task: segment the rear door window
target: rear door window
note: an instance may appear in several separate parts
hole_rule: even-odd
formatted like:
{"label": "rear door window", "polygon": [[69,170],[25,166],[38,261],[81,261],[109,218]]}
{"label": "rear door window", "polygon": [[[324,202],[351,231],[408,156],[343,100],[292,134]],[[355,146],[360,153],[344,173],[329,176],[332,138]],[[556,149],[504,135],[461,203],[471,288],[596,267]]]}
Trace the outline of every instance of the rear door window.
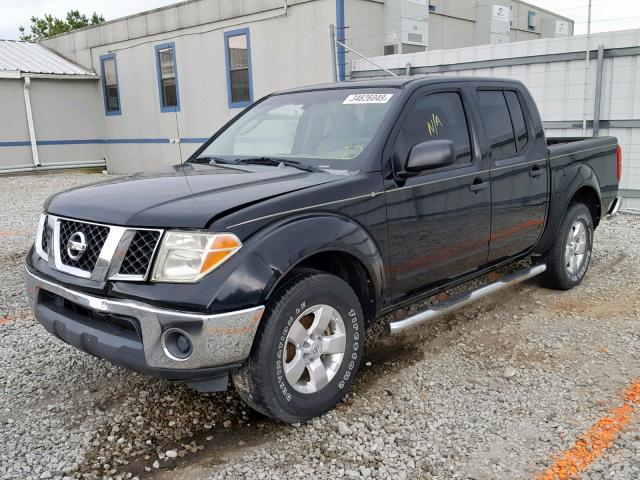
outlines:
{"label": "rear door window", "polygon": [[506,100],[502,91],[479,91],[478,95],[481,108],[481,113],[489,143],[493,156],[494,161],[516,156],[516,143],[512,124]]}
{"label": "rear door window", "polygon": [[453,92],[432,93],[416,101],[405,118],[402,131],[407,151],[419,143],[432,140],[451,140],[454,144],[456,155],[456,165],[468,164],[472,162],[470,135],[464,108],[460,95]]}
{"label": "rear door window", "polygon": [[504,93],[508,106],[515,135],[517,148],[518,152],[521,152],[525,147],[528,142],[528,135],[526,123],[522,108],[517,93],[514,91],[505,91]]}

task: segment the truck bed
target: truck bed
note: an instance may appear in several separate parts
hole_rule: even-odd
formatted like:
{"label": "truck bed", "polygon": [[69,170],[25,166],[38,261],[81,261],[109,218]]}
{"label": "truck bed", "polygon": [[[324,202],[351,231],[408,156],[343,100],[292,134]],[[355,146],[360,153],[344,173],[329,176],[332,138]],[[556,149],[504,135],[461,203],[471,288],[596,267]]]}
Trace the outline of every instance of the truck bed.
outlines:
{"label": "truck bed", "polygon": [[547,137],[547,142],[549,157],[551,159],[562,157],[569,155],[574,155],[572,159],[575,161],[587,161],[594,158],[605,159],[609,162],[612,158],[615,161],[618,142],[616,138],[611,136],[604,136],[602,137]]}
{"label": "truck bed", "polygon": [[[587,178],[595,174],[600,190],[603,211],[600,215],[604,215],[615,198],[619,181],[618,175],[617,154],[618,142],[615,137],[605,136],[601,137],[547,137],[549,164],[551,176],[552,194],[570,187],[565,183],[580,177]],[[579,167],[581,174],[577,177],[568,175],[568,171]]]}
{"label": "truck bed", "polygon": [[[547,146],[566,144],[570,143],[579,142],[586,140],[591,140],[595,137],[547,137]],[[601,136],[597,138],[602,138]]]}

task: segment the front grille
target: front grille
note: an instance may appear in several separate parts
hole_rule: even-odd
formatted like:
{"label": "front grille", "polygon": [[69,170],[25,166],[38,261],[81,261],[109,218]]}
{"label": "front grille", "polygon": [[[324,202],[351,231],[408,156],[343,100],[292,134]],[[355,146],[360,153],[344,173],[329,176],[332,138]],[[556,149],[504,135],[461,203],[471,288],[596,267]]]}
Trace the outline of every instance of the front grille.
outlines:
{"label": "front grille", "polygon": [[138,230],[130,244],[119,271],[119,275],[126,275],[145,276],[150,265],[152,258],[154,252],[160,236],[160,232],[156,231]]}
{"label": "front grille", "polygon": [[[60,247],[60,257],[63,264],[72,267],[88,272],[92,272],[95,267],[101,251],[107,239],[109,232],[109,227],[104,226],[61,219],[59,223],[60,227],[59,241]],[[77,232],[81,232],[84,234],[87,246],[86,250],[82,256],[76,260],[71,259],[67,251],[67,247],[70,237]]]}
{"label": "front grille", "polygon": [[[159,229],[139,229],[113,225],[97,224],[64,218],[49,214],[42,218],[38,230],[43,232],[36,241],[37,252],[42,259],[51,263],[51,267],[71,275],[98,281],[116,280],[145,281],[161,238],[163,231]],[[99,259],[101,263],[97,269]]]}
{"label": "front grille", "polygon": [[48,254],[48,223],[46,219],[45,220],[44,227],[42,230],[41,246],[43,252]]}

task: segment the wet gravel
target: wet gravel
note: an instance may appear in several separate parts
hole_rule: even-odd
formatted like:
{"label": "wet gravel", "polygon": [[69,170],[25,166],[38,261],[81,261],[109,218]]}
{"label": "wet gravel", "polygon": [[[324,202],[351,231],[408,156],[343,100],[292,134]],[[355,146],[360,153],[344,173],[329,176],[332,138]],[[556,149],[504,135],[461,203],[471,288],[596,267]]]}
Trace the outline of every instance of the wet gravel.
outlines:
{"label": "wet gravel", "polygon": [[[233,391],[221,394],[196,394],[185,387],[131,373],[67,347],[44,331],[28,312],[22,277],[22,260],[31,243],[43,201],[54,191],[103,179],[103,174],[68,173],[31,176],[0,177],[0,439],[0,479],[78,478],[114,478],[206,479],[229,478],[356,478],[493,479],[535,478],[600,417],[622,402],[621,391],[640,377],[640,263],[636,258],[640,235],[640,216],[620,215],[597,229],[593,262],[584,284],[569,292],[546,291],[532,280],[400,337],[388,338],[378,328],[368,341],[365,361],[353,391],[336,409],[306,424],[290,426],[273,422],[247,409]],[[627,424],[615,444],[582,475],[587,479],[640,479],[640,413]]]}

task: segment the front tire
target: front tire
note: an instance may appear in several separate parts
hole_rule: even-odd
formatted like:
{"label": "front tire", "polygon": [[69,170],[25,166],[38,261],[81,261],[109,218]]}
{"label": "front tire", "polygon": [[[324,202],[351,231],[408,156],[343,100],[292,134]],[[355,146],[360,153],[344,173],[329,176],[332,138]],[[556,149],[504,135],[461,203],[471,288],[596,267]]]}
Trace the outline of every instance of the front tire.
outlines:
{"label": "front tire", "polygon": [[562,290],[568,290],[579,284],[583,280],[591,260],[594,228],[591,213],[587,206],[581,203],[574,203],[568,209],[559,228],[558,235],[546,258],[547,269],[544,274],[543,279],[544,285],[550,288]]}
{"label": "front tire", "polygon": [[322,414],[337,404],[349,390],[352,385],[361,360],[364,346],[364,320],[361,305],[353,289],[340,278],[328,274],[306,272],[294,278],[280,290],[269,304],[255,338],[250,356],[241,369],[233,375],[234,386],[243,400],[254,409],[272,418],[290,423],[304,421]]}

